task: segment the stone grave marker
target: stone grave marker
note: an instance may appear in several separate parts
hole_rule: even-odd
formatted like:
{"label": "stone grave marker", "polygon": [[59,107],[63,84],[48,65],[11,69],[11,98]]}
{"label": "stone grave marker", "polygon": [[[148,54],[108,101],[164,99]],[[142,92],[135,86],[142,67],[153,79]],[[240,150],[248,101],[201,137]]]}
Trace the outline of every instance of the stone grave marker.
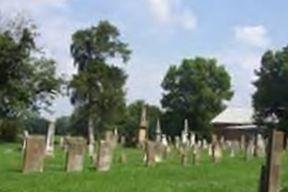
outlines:
{"label": "stone grave marker", "polygon": [[280,175],[282,157],[283,149],[284,133],[280,131],[273,129],[270,133],[268,145],[268,152],[265,166],[262,166],[261,170],[259,191],[262,192],[279,192],[280,190],[280,179],[281,173]]}
{"label": "stone grave marker", "polygon": [[100,144],[97,157],[97,167],[98,171],[105,172],[110,170],[113,158],[113,148],[112,143],[106,140],[105,141],[101,140],[100,143]]}
{"label": "stone grave marker", "polygon": [[221,161],[222,155],[222,150],[219,143],[217,142],[213,144],[212,145],[212,158],[214,163],[219,163]]}
{"label": "stone grave marker", "polygon": [[149,166],[153,166],[155,164],[156,160],[156,153],[155,149],[156,147],[156,143],[152,141],[146,141],[145,152],[145,157],[146,155],[145,161],[146,159],[146,165]]}
{"label": "stone grave marker", "polygon": [[28,135],[30,136],[26,137],[26,145],[24,153],[24,160],[23,173],[26,174],[32,172],[43,172],[44,163],[45,149],[45,137],[43,136]]}
{"label": "stone grave marker", "polygon": [[68,139],[67,137],[65,141],[67,146],[66,163],[66,171],[69,172],[78,172],[83,170],[84,159],[85,147],[85,139],[81,137],[69,137]]}
{"label": "stone grave marker", "polygon": [[49,156],[53,156],[54,154],[54,143],[55,127],[55,123],[54,121],[50,121],[49,124],[48,130],[46,138],[46,147],[45,154]]}
{"label": "stone grave marker", "polygon": [[140,148],[144,148],[145,147],[145,143],[147,136],[147,132],[148,126],[146,106],[143,106],[142,111],[140,123],[138,135],[138,145]]}

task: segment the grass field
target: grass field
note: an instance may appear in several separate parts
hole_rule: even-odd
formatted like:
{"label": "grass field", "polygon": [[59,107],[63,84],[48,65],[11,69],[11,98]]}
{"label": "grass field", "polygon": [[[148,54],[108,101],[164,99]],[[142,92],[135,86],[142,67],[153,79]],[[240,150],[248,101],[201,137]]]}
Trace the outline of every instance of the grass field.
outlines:
{"label": "grass field", "polygon": [[[21,172],[22,163],[21,152],[19,151],[20,145],[14,144],[0,144],[0,192],[65,192],[91,192],[95,191],[116,192],[195,192],[256,192],[257,190],[260,166],[263,159],[253,159],[246,163],[240,155],[234,158],[230,158],[225,156],[222,162],[218,164],[212,164],[207,155],[202,155],[202,161],[200,165],[196,166],[192,165],[191,158],[188,167],[181,167],[179,159],[176,153],[172,153],[165,162],[149,168],[145,167],[142,161],[141,151],[134,149],[118,149],[115,154],[115,160],[111,171],[106,173],[97,172],[89,163],[88,157],[86,160],[85,170],[80,173],[65,173],[64,169],[65,161],[65,153],[58,148],[54,158],[46,159],[44,173],[38,174],[23,175]],[[283,162],[282,173],[282,185],[288,187],[288,154],[285,154]],[[121,164],[117,161],[120,150],[124,150],[128,157],[128,164]]]}

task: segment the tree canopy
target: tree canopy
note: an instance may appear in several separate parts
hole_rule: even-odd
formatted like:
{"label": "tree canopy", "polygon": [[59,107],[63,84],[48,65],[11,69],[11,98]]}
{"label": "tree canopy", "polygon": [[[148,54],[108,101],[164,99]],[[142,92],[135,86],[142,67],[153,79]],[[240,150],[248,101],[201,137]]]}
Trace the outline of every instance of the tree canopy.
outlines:
{"label": "tree canopy", "polygon": [[269,116],[274,113],[278,117],[279,121],[279,127],[287,132],[288,120],[288,83],[288,46],[280,50],[274,52],[270,50],[265,53],[262,57],[260,69],[256,71],[256,75],[258,78],[254,83],[256,90],[253,96],[253,105],[255,109],[256,113],[255,117],[258,123],[265,123],[265,119]]}
{"label": "tree canopy", "polygon": [[97,128],[98,132],[101,132],[106,129],[112,129],[120,118],[125,107],[125,94],[124,87],[127,76],[123,70],[119,67],[110,63],[114,59],[120,58],[125,64],[129,59],[131,51],[128,48],[128,44],[122,42],[119,38],[120,34],[117,28],[107,21],[100,21],[98,25],[82,30],[75,32],[72,37],[71,53],[78,70],[78,74],[74,75],[70,85],[73,91],[72,92],[71,101],[77,108],[80,107],[83,112],[82,115],[89,119],[88,123],[90,127]]}
{"label": "tree canopy", "polygon": [[62,79],[56,76],[56,64],[54,60],[46,58],[43,52],[37,46],[35,40],[37,35],[35,26],[29,21],[24,19],[14,20],[8,21],[9,25],[1,25],[0,30],[0,108],[0,118],[17,118],[22,117],[32,112],[37,112],[41,109],[47,109],[51,102],[60,91]]}
{"label": "tree canopy", "polygon": [[228,100],[232,97],[233,93],[231,90],[231,86],[230,77],[226,70],[223,66],[218,66],[216,60],[198,57],[194,59],[184,59],[180,66],[173,65],[168,70],[162,82],[162,87],[164,90],[163,97],[161,101],[163,109],[166,111],[163,118],[166,132],[172,135],[179,134],[182,129],[183,129],[184,119],[188,119],[190,129],[201,133],[205,135],[209,134],[210,123],[211,119],[225,108],[223,101]]}

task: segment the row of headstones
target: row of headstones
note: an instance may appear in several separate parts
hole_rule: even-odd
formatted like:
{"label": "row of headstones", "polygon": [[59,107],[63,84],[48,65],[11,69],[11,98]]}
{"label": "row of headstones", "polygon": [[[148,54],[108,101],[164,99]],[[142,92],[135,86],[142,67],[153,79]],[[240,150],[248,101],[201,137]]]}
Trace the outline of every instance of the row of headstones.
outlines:
{"label": "row of headstones", "polygon": [[[47,140],[44,136],[30,135],[25,137],[25,144],[24,152],[23,173],[38,172],[43,172],[44,166],[44,160],[46,156],[52,154],[47,154],[47,144],[46,146]],[[67,172],[82,171],[83,169],[85,153],[86,145],[86,140],[81,137],[66,137],[64,140],[64,148],[66,152],[66,163],[65,168]],[[113,152],[116,146],[117,141],[117,137],[111,132],[107,132],[105,140],[100,141],[98,150],[95,154],[92,159],[95,166],[99,171],[108,171],[111,167]]]}

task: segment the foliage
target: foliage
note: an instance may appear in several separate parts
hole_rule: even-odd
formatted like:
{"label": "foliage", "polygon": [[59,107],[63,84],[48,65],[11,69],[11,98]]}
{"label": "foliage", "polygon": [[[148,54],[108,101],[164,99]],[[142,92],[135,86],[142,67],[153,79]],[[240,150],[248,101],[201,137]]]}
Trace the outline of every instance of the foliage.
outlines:
{"label": "foliage", "polygon": [[70,127],[71,126],[70,123],[70,116],[63,116],[61,117],[60,117],[56,119],[55,128],[56,129],[55,132],[56,130],[55,134],[58,135],[67,135],[69,133]]}
{"label": "foliage", "polygon": [[128,49],[128,45],[119,40],[120,33],[116,27],[112,25],[107,21],[100,21],[97,27],[96,25],[84,30],[80,30],[73,34],[72,39],[71,52],[74,62],[78,69],[78,73],[74,75],[70,85],[72,89],[72,93],[71,100],[75,107],[82,111],[81,115],[85,114],[86,121],[92,118],[94,129],[97,127],[97,135],[108,129],[114,129],[121,117],[125,108],[125,92],[123,88],[125,84],[127,76],[123,70],[117,66],[107,64],[114,59],[120,57],[125,64],[128,60],[131,51]]}
{"label": "foliage", "polygon": [[0,140],[2,141],[9,142],[13,142],[17,140],[17,135],[19,128],[19,122],[14,121],[9,119],[2,119],[0,122]]}
{"label": "foliage", "polygon": [[35,42],[36,34],[35,26],[28,21],[23,19],[21,20],[9,21],[7,25],[1,25],[0,30],[0,108],[0,118],[20,118],[32,112],[38,111],[42,108],[47,109],[47,108],[60,90],[60,87],[62,80],[55,75],[55,63],[52,59],[47,59],[37,46]]}
{"label": "foliage", "polygon": [[37,114],[33,114],[35,115],[31,115],[27,118],[23,120],[22,119],[22,124],[21,128],[24,130],[26,130],[30,133],[28,134],[37,134],[46,135],[49,122],[45,119],[41,117]]}
{"label": "foliage", "polygon": [[163,97],[161,101],[162,107],[166,110],[163,118],[166,132],[172,135],[179,135],[184,125],[184,119],[188,118],[189,125],[192,130],[206,136],[209,134],[210,122],[212,118],[224,109],[223,101],[228,100],[232,97],[233,93],[231,90],[230,76],[229,75],[223,66],[218,66],[216,59],[207,59],[198,57],[194,59],[184,59],[179,67],[174,65],[170,67],[162,83],[162,87],[164,91]]}

